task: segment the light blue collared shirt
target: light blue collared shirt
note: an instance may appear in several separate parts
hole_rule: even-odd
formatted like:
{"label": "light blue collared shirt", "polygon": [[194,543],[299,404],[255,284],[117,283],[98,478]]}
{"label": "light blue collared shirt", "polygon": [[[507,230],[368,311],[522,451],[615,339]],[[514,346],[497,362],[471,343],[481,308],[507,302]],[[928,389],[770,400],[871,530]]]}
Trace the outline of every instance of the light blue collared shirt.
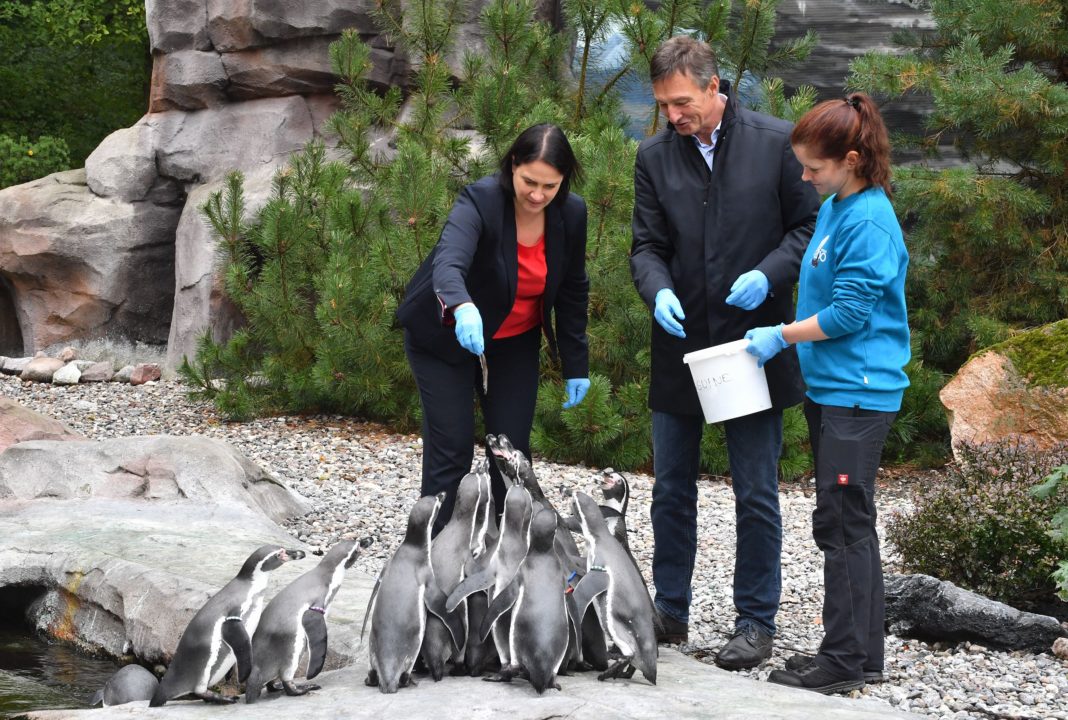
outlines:
{"label": "light blue collared shirt", "polygon": [[[714,152],[722,126],[722,120],[712,132],[710,139],[710,144],[705,144],[698,138],[696,134],[692,136],[700,151],[710,171],[712,170],[714,159]],[[728,99],[720,92],[720,96],[725,103]]]}

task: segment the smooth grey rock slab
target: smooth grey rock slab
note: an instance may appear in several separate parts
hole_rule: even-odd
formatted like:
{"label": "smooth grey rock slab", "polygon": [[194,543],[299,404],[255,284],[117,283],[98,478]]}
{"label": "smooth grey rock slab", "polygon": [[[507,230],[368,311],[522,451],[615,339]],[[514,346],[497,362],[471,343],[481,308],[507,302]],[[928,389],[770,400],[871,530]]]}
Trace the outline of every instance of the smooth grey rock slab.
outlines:
{"label": "smooth grey rock slab", "polygon": [[924,574],[904,575],[885,575],[886,608],[886,623],[891,632],[899,636],[925,640],[970,641],[998,649],[1049,652],[1056,638],[1068,637],[1068,632],[1054,617],[1025,612],[958,587],[954,584]]}
{"label": "smooth grey rock slab", "polygon": [[[106,498],[82,500],[0,500],[0,588],[12,586],[40,591],[28,610],[29,619],[41,631],[90,650],[117,656],[131,653],[152,663],[168,663],[184,628],[205,601],[236,575],[247,556],[260,545],[270,543],[296,549],[303,546],[260,512],[238,503],[173,501],[153,503]],[[356,627],[361,622],[372,585],[370,578],[351,571],[330,609],[327,621]],[[332,630],[327,668],[337,668],[360,658],[354,633]],[[267,598],[318,563],[319,558],[311,556],[286,564],[271,574]]]}
{"label": "smooth grey rock slab", "polygon": [[[46,416],[5,397],[0,397],[0,453],[11,445],[30,440],[83,440],[83,436],[73,431],[61,422],[53,418]],[[0,498],[5,494],[0,489]]]}
{"label": "smooth grey rock slab", "polygon": [[305,514],[309,503],[225,442],[198,436],[158,436],[120,438],[103,441],[65,441],[41,440],[17,443],[0,454],[0,496],[21,500],[44,498],[71,499],[96,497],[135,499],[144,504],[177,499],[207,503],[233,502],[263,514],[275,522]]}
{"label": "smooth grey rock slab", "polygon": [[[108,708],[109,718],[176,718],[180,720],[214,720],[220,717],[256,720],[290,720],[294,718],[344,718],[348,720],[400,720],[423,719],[448,720],[546,720],[550,718],[573,718],[577,720],[648,720],[656,717],[677,720],[813,720],[883,720],[920,717],[900,712],[873,701],[831,697],[743,678],[682,655],[675,650],[662,648],[658,668],[658,686],[637,679],[599,682],[593,672],[557,678],[562,690],[549,690],[539,697],[526,681],[516,680],[510,684],[488,683],[474,677],[448,677],[435,684],[428,676],[416,686],[388,696],[364,685],[366,663],[323,674],[314,680],[324,687],[303,697],[290,698],[276,694],[261,696],[260,702],[251,706],[240,703],[223,708],[198,701],[169,702],[164,708],[148,708],[146,702]],[[36,720],[91,720],[93,711],[56,710],[28,714]]]}

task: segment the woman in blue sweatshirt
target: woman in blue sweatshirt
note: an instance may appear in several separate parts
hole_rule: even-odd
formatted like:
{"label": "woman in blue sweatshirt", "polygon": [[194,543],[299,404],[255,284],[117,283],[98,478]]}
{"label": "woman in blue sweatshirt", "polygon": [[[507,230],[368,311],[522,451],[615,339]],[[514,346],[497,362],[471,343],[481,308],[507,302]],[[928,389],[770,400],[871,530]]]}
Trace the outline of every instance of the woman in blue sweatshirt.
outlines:
{"label": "woman in blue sweatshirt", "polygon": [[801,263],[796,322],[748,331],[749,350],[761,365],[794,342],[807,388],[805,407],[816,471],[816,506],[813,516],[813,537],[824,556],[823,640],[816,657],[795,656],[768,677],[771,682],[827,693],[846,692],[883,679],[884,623],[884,590],[874,498],[875,478],[885,440],[909,381],[903,369],[911,356],[904,287],[909,256],[890,200],[890,145],[885,125],[873,100],[860,92],[845,99],[823,102],[801,118],[791,133],[791,145],[803,168],[802,177],[825,197],[810,244]]}

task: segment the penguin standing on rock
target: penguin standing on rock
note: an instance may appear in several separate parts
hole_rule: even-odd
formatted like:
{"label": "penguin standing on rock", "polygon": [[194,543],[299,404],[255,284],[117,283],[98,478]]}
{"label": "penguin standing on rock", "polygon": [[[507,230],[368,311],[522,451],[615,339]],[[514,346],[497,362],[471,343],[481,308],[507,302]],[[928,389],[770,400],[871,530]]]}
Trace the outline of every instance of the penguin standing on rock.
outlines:
{"label": "penguin standing on rock", "polygon": [[623,657],[598,676],[599,680],[631,676],[637,667],[651,683],[656,684],[657,662],[657,646],[654,624],[655,611],[645,583],[632,557],[619,543],[609,530],[601,510],[589,495],[579,492],[572,499],[574,514],[578,517],[587,546],[587,571],[573,591],[580,618],[593,601],[603,627]]}
{"label": "penguin standing on rock", "polygon": [[245,682],[251,670],[251,637],[257,627],[263,608],[263,595],[268,583],[268,573],[290,560],[304,558],[305,552],[298,550],[289,550],[276,545],[264,545],[249,556],[238,575],[205,603],[184,630],[173,658],[150,703],[151,708],[161,706],[171,700],[191,693],[210,703],[234,703],[238,698],[224,696],[207,689],[222,679],[237,659],[238,680]]}
{"label": "penguin standing on rock", "polygon": [[346,571],[356,562],[360,549],[370,545],[371,538],[360,540],[347,540],[334,544],[316,567],[300,576],[277,594],[266,606],[252,640],[252,669],[246,684],[245,701],[250,704],[257,701],[264,685],[280,678],[282,688],[288,696],[298,696],[321,687],[314,684],[297,685],[293,682],[302,653],[307,646],[309,655],[306,677],[309,681],[316,677],[324,666],[327,652],[327,632],[326,615],[330,605],[341,585]]}
{"label": "penguin standing on rock", "polygon": [[528,553],[513,578],[491,602],[481,630],[482,638],[487,635],[498,618],[510,610],[509,653],[511,664],[503,667],[495,679],[507,682],[517,675],[524,675],[540,695],[549,687],[560,689],[555,679],[568,655],[569,648],[580,647],[579,629],[580,623],[576,605],[570,593],[565,593],[565,568],[554,547],[554,537],[558,523],[557,514],[551,510],[540,507],[531,523],[531,543]]}
{"label": "penguin standing on rock", "polygon": [[463,643],[464,629],[458,614],[444,611],[445,597],[435,581],[431,560],[431,535],[434,522],[446,493],[419,498],[411,511],[404,540],[382,572],[376,585],[365,618],[370,617],[369,656],[370,667],[365,683],[369,686],[376,686],[384,693],[396,693],[398,688],[413,684],[411,672],[422,645],[428,610],[443,621],[448,629],[454,646],[458,647]]}

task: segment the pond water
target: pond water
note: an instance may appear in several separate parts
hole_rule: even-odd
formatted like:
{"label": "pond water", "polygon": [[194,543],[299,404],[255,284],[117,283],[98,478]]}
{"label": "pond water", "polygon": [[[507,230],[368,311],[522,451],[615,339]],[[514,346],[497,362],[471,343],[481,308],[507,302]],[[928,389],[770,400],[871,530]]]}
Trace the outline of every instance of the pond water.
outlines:
{"label": "pond water", "polygon": [[43,640],[26,627],[0,625],[0,718],[8,718],[23,712],[34,710],[73,708],[87,708],[90,698],[119,667],[114,661],[94,658],[80,653],[68,646]]}

